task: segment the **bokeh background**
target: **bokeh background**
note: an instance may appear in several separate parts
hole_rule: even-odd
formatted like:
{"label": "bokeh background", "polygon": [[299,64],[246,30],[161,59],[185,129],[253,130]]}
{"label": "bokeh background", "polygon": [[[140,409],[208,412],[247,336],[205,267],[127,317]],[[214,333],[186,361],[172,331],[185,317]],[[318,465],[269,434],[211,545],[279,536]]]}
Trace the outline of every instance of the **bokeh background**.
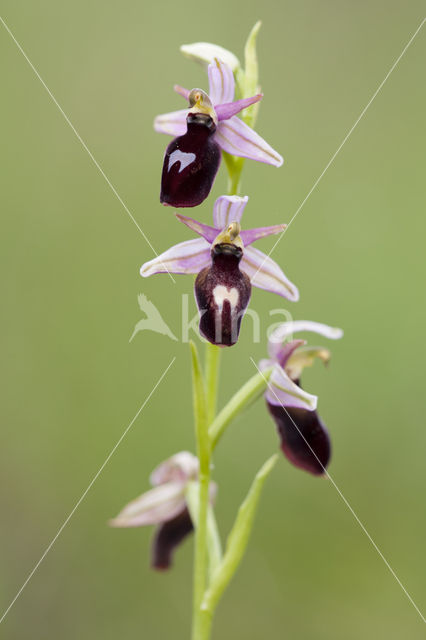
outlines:
{"label": "bokeh background", "polygon": [[[191,277],[178,277],[175,286],[167,276],[142,280],[138,274],[141,263],[153,257],[150,249],[6,31],[0,25],[1,101],[1,391],[1,486],[0,603],[5,610],[174,355],[176,361],[1,625],[1,636],[10,639],[139,638],[184,640],[189,638],[192,540],[183,546],[169,575],[151,573],[149,567],[150,530],[110,530],[105,523],[129,500],[146,489],[152,467],[177,450],[193,448],[188,346],[153,333],[141,333],[129,344],[134,325],[143,317],[137,302],[138,292],[148,295],[178,336],[181,330],[181,295],[192,291]],[[207,86],[203,70],[178,54],[179,44],[201,40],[214,41],[242,55],[244,40],[257,18],[264,21],[258,44],[264,96],[257,128],[286,158],[282,170],[247,162],[242,189],[251,196],[245,217],[247,226],[288,222],[423,18],[421,1],[319,2],[224,2],[202,5],[171,2],[2,1],[1,14],[157,251],[191,236],[158,201],[160,170],[167,139],[152,132],[153,115],[183,106],[171,85]],[[426,32],[424,27],[273,253],[300,290],[300,303],[291,305],[256,289],[251,300],[266,332],[271,308],[288,308],[294,318],[322,321],[345,328],[345,339],[332,345],[333,361],[326,371],[319,364],[305,375],[305,387],[320,396],[319,409],[332,434],[334,451],[330,474],[421,610],[425,605],[425,360],[424,241],[425,235],[424,140]],[[282,460],[267,483],[247,556],[217,613],[214,638],[318,640],[424,638],[423,622],[330,482],[309,477]],[[215,457],[215,477],[221,486],[216,510],[225,536],[255,471],[278,446],[274,427],[260,401],[228,433]],[[222,404],[254,370],[249,358],[265,357],[265,339],[253,345],[248,318],[236,347],[223,353],[220,398]],[[214,198],[226,191],[224,167],[209,198],[195,214],[208,222]],[[268,251],[274,238],[257,245]]]}

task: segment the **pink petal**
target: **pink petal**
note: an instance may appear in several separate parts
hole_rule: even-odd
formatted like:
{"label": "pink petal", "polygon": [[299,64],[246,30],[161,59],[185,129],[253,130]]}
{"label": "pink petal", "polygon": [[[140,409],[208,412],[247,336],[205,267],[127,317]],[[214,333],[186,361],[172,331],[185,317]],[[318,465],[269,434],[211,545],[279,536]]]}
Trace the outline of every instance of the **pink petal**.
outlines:
{"label": "pink petal", "polygon": [[267,142],[245,123],[234,115],[230,120],[223,121],[219,123],[215,136],[216,140],[224,150],[233,155],[244,157],[269,164],[278,167],[283,164],[283,159],[281,155],[270,146]]}
{"label": "pink petal", "polygon": [[154,123],[154,128],[156,132],[167,134],[176,137],[184,134],[187,130],[186,117],[188,113],[188,109],[184,109],[156,116]]}
{"label": "pink petal", "polygon": [[197,477],[199,468],[199,463],[197,457],[187,451],[181,451],[163,462],[151,473],[150,481],[153,486],[157,486],[165,483],[174,482],[179,482],[184,483]]}
{"label": "pink petal", "polygon": [[292,301],[296,301],[300,298],[297,287],[287,279],[278,264],[265,254],[252,246],[244,248],[244,254],[241,263],[241,268],[251,279],[252,285],[279,295]]}
{"label": "pink petal", "polygon": [[230,67],[222,61],[215,59],[215,61],[208,66],[209,86],[209,96],[214,106],[221,104],[232,102],[234,97],[234,88],[235,86],[233,73]]}
{"label": "pink petal", "polygon": [[246,230],[241,231],[240,235],[242,239],[245,246],[248,246],[254,242],[261,238],[280,233],[286,229],[287,225],[285,224],[263,227]]}
{"label": "pink petal", "polygon": [[343,331],[339,328],[335,328],[324,324],[311,321],[302,321],[285,322],[275,329],[269,338],[268,343],[268,351],[270,356],[275,359],[278,357],[282,347],[282,343],[289,338],[295,333],[303,331],[316,333],[330,339],[338,339],[342,337]]}
{"label": "pink petal", "polygon": [[180,243],[174,246],[159,256],[150,261],[143,264],[140,270],[140,274],[145,278],[158,273],[195,274],[199,273],[204,267],[209,265],[211,260],[210,253],[210,245],[202,238],[197,238]]}
{"label": "pink petal", "polygon": [[177,85],[174,85],[174,91],[183,97],[184,99],[189,100],[189,98],[190,90],[184,88],[179,85],[175,84]]}
{"label": "pink petal", "polygon": [[177,218],[196,233],[204,238],[210,245],[214,241],[219,232],[214,228],[199,222],[189,217],[184,216],[180,214],[176,214]]}
{"label": "pink petal", "polygon": [[220,196],[215,202],[213,210],[213,219],[215,228],[219,231],[227,227],[232,221],[240,222],[245,207],[248,201],[248,196],[241,197],[237,196]]}
{"label": "pink petal", "polygon": [[184,494],[185,490],[185,485],[181,483],[171,482],[156,487],[146,492],[125,506],[115,519],[109,522],[112,527],[134,527],[158,524],[169,521],[180,513],[185,509],[186,505]]}
{"label": "pink petal", "polygon": [[263,94],[257,94],[255,96],[224,104],[219,104],[215,106],[215,110],[219,121],[229,119],[244,109],[255,103],[259,101],[263,98]]}
{"label": "pink petal", "polygon": [[276,406],[293,407],[298,407],[312,411],[316,409],[317,403],[317,397],[308,393],[299,387],[292,381],[284,370],[278,365],[276,365],[271,375],[265,395],[266,400],[271,404]]}
{"label": "pink petal", "polygon": [[[280,347],[279,351],[276,355],[276,359],[282,368],[284,368],[288,360],[293,353],[301,346],[306,344],[306,340],[293,340]],[[293,377],[291,379],[295,380]]]}

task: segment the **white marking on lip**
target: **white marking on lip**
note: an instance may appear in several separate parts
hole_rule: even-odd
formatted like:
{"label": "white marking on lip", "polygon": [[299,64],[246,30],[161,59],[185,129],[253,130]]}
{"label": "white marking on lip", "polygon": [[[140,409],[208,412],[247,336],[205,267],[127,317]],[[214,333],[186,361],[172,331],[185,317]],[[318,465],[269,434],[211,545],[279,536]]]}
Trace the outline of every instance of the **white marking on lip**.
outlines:
{"label": "white marking on lip", "polygon": [[196,159],[196,154],[193,153],[183,152],[177,149],[169,156],[168,172],[174,164],[178,162],[180,163],[179,173],[181,172]]}
{"label": "white marking on lip", "polygon": [[224,301],[228,300],[231,306],[231,312],[235,309],[238,303],[239,299],[239,293],[237,289],[233,287],[234,288],[229,289],[222,285],[217,285],[213,290],[213,295],[216,306],[217,305],[219,312],[222,312]]}

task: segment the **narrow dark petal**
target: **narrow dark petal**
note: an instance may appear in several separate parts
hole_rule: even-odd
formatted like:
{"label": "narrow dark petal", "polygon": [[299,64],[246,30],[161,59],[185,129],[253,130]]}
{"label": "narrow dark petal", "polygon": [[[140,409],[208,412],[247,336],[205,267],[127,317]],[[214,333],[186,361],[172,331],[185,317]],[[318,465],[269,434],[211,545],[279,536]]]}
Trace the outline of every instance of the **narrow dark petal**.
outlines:
{"label": "narrow dark petal", "polygon": [[239,264],[243,251],[232,245],[215,245],[212,254],[212,265],[202,270],[195,281],[195,295],[200,314],[200,321],[199,326],[200,332],[210,343],[222,346],[231,346],[237,342],[242,318],[249,302],[251,293],[251,286],[249,277],[239,269]]}
{"label": "narrow dark petal", "polygon": [[208,116],[203,114],[189,114],[187,120],[187,132],[182,136],[175,138],[167,148],[164,159],[162,174],[160,200],[163,204],[175,207],[191,207],[199,205],[208,195],[210,191],[220,164],[221,156],[220,148],[214,138],[215,126],[212,119]]}
{"label": "narrow dark petal", "polygon": [[186,509],[171,520],[159,526],[156,531],[152,545],[152,568],[159,570],[164,570],[169,569],[172,564],[173,555],[176,548],[193,530],[193,525],[188,510]]}
{"label": "narrow dark petal", "polygon": [[268,409],[276,424],[281,441],[281,448],[284,454],[292,464],[315,475],[323,475],[331,457],[331,445],[328,431],[316,412],[300,408],[276,406],[267,402]]}

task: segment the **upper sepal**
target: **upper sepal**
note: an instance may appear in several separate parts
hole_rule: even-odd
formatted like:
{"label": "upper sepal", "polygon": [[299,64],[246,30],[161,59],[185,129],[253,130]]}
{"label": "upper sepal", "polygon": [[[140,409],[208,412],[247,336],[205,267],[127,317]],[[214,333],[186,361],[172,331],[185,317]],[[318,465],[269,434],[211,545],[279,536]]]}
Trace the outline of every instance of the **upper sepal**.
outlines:
{"label": "upper sepal", "polygon": [[187,57],[201,64],[206,68],[217,59],[221,60],[230,67],[233,72],[236,72],[240,67],[240,63],[237,57],[230,51],[218,45],[204,42],[198,42],[180,46],[180,51]]}
{"label": "upper sepal", "polygon": [[303,331],[316,333],[330,339],[340,339],[343,335],[342,329],[312,321],[299,320],[301,321],[291,321],[280,324],[271,334],[268,341],[268,350],[270,357],[280,361],[283,367],[281,350],[283,349],[282,343],[291,338],[294,333]]}

